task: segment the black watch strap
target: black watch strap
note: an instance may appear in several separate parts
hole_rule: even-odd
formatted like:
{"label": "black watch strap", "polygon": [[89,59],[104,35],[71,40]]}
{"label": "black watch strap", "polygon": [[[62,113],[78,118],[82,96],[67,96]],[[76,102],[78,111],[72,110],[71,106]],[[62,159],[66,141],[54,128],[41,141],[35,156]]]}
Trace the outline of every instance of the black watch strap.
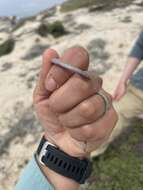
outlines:
{"label": "black watch strap", "polygon": [[59,173],[59,174],[72,179],[76,181],[81,184],[83,184],[88,177],[90,176],[92,168],[91,163],[88,159],[85,159],[81,160],[75,157],[73,157],[69,155],[58,149],[58,148],[51,144],[43,137],[37,150],[37,154],[38,158],[41,163],[57,173]]}

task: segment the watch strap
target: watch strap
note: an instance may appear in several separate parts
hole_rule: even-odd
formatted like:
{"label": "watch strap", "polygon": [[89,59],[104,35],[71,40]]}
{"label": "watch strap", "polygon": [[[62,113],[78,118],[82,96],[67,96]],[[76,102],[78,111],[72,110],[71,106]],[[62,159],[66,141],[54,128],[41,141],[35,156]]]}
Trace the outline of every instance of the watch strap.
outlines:
{"label": "watch strap", "polygon": [[37,155],[39,156],[40,162],[52,170],[59,174],[72,179],[76,181],[81,184],[83,184],[88,177],[90,176],[92,168],[91,163],[88,159],[79,160],[81,159],[74,157],[73,157],[60,150],[56,147],[53,145],[48,143],[46,139],[43,137],[39,146],[37,150]]}

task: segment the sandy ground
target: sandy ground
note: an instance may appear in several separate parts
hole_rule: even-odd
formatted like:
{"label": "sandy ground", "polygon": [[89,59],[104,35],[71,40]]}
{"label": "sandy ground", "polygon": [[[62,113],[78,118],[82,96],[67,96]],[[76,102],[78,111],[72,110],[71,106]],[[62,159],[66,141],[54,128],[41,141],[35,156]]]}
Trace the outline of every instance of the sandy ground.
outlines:
{"label": "sandy ground", "polygon": [[[33,21],[27,21],[24,26],[23,26],[14,32],[9,32],[10,25],[8,21],[4,21],[0,20],[0,43],[6,39],[10,35],[14,37],[16,41],[16,45],[14,51],[10,54],[0,58],[0,131],[1,129],[0,138],[0,189],[9,190],[13,187],[23,167],[31,157],[38,143],[41,132],[40,126],[35,118],[32,106],[32,94],[36,79],[39,72],[42,61],[41,54],[44,49],[52,47],[61,53],[67,48],[78,44],[85,47],[89,51],[91,60],[90,69],[95,68],[104,80],[104,88],[112,94],[114,90],[127,59],[129,51],[143,27],[142,17],[143,19],[143,10],[141,6],[132,5],[123,9],[115,9],[109,12],[90,12],[86,9],[76,11],[66,14],[62,14],[58,12],[52,17],[45,18],[45,22],[52,22],[55,20],[61,20],[69,32],[69,34],[55,40],[51,35],[46,38],[42,38],[34,32],[41,22],[40,15]],[[38,52],[36,57],[33,51]]]}

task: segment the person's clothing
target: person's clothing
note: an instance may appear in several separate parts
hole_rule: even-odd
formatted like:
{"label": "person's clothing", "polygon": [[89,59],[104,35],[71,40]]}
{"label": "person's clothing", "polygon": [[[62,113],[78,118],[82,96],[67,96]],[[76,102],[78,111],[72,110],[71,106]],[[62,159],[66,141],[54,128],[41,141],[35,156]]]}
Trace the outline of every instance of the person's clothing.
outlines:
{"label": "person's clothing", "polygon": [[118,114],[118,121],[110,136],[110,138],[98,149],[92,153],[92,157],[98,156],[99,155],[105,152],[111,142],[117,137],[129,126],[133,125],[137,118],[135,117],[138,116],[139,116],[143,114],[143,91],[140,90],[135,87],[131,84],[129,84],[128,89],[126,94],[119,102],[115,102],[113,105]]}
{"label": "person's clothing", "polygon": [[143,32],[141,32],[138,38],[131,51],[129,55],[131,57],[135,57],[139,59],[137,60],[141,60],[139,61],[143,60]]}
{"label": "person's clothing", "polygon": [[[143,59],[143,32],[141,32],[141,33],[135,44],[132,49],[129,55],[129,57],[133,57],[139,59],[137,60],[142,61]],[[143,68],[142,68],[138,70],[136,74],[135,74],[131,77],[130,82],[137,88],[143,91]]]}
{"label": "person's clothing", "polygon": [[35,159],[35,157],[34,156],[30,162],[29,162],[24,171],[18,182],[15,187],[15,190],[54,190],[54,189],[48,181],[47,179],[42,172],[37,163]]}
{"label": "person's clothing", "polygon": [[138,70],[136,74],[135,74],[131,77],[130,82],[137,88],[143,91],[143,68],[142,68]]}

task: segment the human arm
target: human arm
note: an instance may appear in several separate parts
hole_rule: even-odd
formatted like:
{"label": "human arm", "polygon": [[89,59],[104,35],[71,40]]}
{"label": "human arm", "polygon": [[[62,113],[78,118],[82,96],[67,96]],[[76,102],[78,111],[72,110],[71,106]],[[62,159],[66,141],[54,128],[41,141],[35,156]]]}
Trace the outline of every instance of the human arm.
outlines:
{"label": "human arm", "polygon": [[[105,95],[109,98],[110,104],[110,108],[107,113],[103,115],[104,109],[104,101],[99,95],[95,94],[101,89],[102,83],[101,79],[97,77],[96,79],[92,81],[84,79],[78,75],[74,75],[71,73],[52,64],[51,61],[52,58],[58,57],[57,53],[53,50],[49,50],[44,53],[43,60],[43,64],[40,76],[34,92],[34,105],[38,116],[42,126],[45,132],[45,138],[67,154],[78,158],[82,159],[89,156],[90,152],[94,150],[100,146],[109,136],[114,127],[117,120],[117,116],[112,106],[111,99],[109,94],[105,92]],[[39,166],[49,182],[51,183],[54,189],[58,190],[64,189],[75,190],[79,189],[79,184],[73,180],[60,175],[54,172],[48,168],[42,165],[38,162]],[[72,48],[66,51],[64,55],[60,59],[67,63],[69,63],[84,70],[88,68],[89,61],[87,52],[83,48],[75,47],[77,48]],[[32,178],[33,184],[37,185],[36,180]],[[55,82],[50,79],[53,78]]]}
{"label": "human arm", "polygon": [[[96,79],[92,81],[84,79],[78,75],[74,75],[70,72],[66,70],[51,64],[51,57],[53,58],[57,57],[64,62],[75,66],[81,68],[79,69],[87,70],[89,64],[89,60],[87,52],[83,48],[75,47],[67,50],[62,57],[59,57],[56,52],[52,50],[48,50],[44,55],[44,59],[40,78],[34,93],[34,103],[37,114],[45,131],[45,137],[62,150],[71,156],[83,158],[90,154],[90,152],[94,150],[99,147],[108,136],[111,132],[116,122],[116,115],[112,106],[108,112],[103,117],[104,107],[104,103],[102,98],[96,94],[101,88],[102,83],[100,78],[97,77]],[[80,184],[76,184],[73,180],[65,178],[68,182],[69,181],[67,189],[70,189],[70,185],[75,187],[74,189],[78,188]],[[111,98],[109,94],[105,92],[105,93],[111,104]],[[52,82],[49,88],[49,81],[55,80],[56,85]],[[56,182],[54,181],[53,185],[55,186]],[[40,82],[43,80],[45,82]],[[56,181],[59,183],[59,180]]]}
{"label": "human arm", "polygon": [[124,95],[126,93],[127,85],[128,80],[129,80],[140,63],[143,58],[143,32],[142,32],[136,42],[129,55],[129,57],[127,61],[127,64],[126,64],[124,69],[117,86],[116,89],[114,93],[114,100],[119,101]]}

